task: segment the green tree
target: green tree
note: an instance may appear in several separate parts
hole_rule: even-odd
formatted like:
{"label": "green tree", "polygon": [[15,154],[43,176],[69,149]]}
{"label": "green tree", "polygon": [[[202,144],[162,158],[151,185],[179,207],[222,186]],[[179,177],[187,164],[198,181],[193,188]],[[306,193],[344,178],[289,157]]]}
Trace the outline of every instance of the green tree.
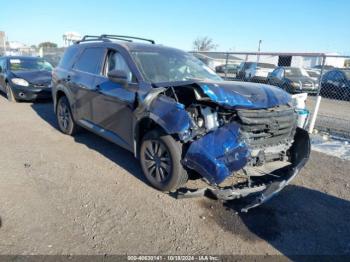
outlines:
{"label": "green tree", "polygon": [[38,47],[41,48],[41,47],[44,48],[56,48],[59,46],[55,43],[51,42],[43,42],[39,44]]}

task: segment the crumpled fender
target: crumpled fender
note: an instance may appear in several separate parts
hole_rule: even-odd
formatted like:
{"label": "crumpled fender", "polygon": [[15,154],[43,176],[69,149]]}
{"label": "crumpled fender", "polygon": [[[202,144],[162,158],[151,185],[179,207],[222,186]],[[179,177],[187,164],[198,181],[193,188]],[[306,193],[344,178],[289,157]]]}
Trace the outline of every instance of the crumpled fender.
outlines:
{"label": "crumpled fender", "polygon": [[154,99],[151,103],[149,107],[150,118],[158,124],[169,134],[179,134],[180,136],[188,131],[190,127],[191,123],[191,119],[186,110],[183,104],[178,103],[172,99],[161,95]]}
{"label": "crumpled fender", "polygon": [[236,123],[231,123],[227,125],[219,128],[214,131],[207,134],[203,137],[191,143],[191,144],[187,151],[183,161],[183,164],[187,167],[194,170],[199,173],[208,180],[211,184],[216,185],[222,182],[235,171],[239,170],[246,165],[250,154],[248,147],[239,136],[239,125]]}

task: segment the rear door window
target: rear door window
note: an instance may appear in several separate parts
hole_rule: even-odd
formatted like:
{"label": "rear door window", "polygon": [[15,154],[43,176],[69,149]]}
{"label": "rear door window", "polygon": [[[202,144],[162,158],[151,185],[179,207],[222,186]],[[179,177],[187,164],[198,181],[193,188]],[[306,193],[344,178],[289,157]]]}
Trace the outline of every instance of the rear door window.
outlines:
{"label": "rear door window", "polygon": [[76,70],[88,73],[97,75],[101,72],[102,62],[105,53],[105,49],[103,48],[97,47],[94,47],[90,48],[86,48],[80,56],[76,62],[73,67]]}

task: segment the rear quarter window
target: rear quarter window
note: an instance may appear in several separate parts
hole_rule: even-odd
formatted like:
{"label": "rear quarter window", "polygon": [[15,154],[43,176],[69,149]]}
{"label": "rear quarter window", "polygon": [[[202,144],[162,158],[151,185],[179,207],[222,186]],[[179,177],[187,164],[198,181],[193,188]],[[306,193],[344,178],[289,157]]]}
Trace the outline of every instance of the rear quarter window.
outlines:
{"label": "rear quarter window", "polygon": [[59,62],[58,67],[62,68],[67,69],[71,67],[76,56],[79,50],[78,48],[70,47],[68,48],[67,48]]}

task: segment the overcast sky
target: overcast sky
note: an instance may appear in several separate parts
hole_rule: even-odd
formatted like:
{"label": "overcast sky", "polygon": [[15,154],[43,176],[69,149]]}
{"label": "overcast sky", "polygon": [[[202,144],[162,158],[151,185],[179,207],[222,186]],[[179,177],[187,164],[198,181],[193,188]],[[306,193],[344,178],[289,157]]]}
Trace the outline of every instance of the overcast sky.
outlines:
{"label": "overcast sky", "polygon": [[18,41],[28,44],[37,44],[44,41],[52,41],[62,45],[62,36],[64,32],[75,31],[81,34],[124,34],[151,38],[162,44],[187,50],[191,50],[193,40],[198,36],[210,36],[218,45],[217,51],[256,51],[259,39],[262,39],[262,51],[270,51],[337,52],[343,54],[350,54],[350,1],[344,0],[251,0],[247,1],[239,0],[222,0],[218,1],[210,0],[130,0],[119,1],[115,0],[105,1],[62,0],[58,1],[45,0],[0,0],[1,11],[0,20],[0,30],[5,31],[9,41]]}

